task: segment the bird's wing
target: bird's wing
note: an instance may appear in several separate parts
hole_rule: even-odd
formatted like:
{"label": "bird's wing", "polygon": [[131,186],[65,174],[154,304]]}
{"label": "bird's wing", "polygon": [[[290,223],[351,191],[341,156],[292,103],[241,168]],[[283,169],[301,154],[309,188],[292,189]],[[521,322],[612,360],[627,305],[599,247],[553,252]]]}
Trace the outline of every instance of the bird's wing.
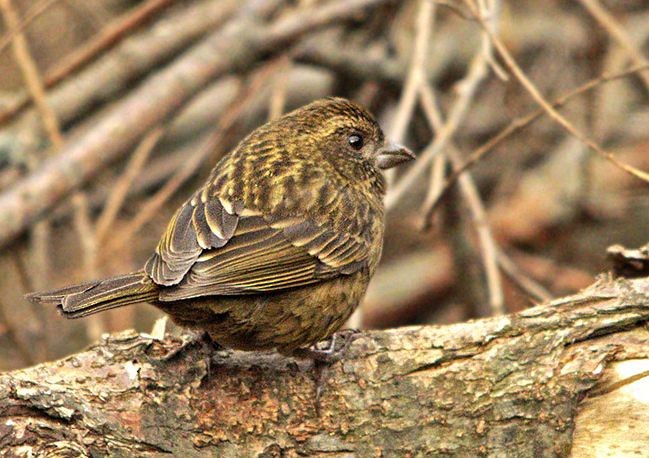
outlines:
{"label": "bird's wing", "polygon": [[244,208],[240,203],[234,205],[215,196],[205,200],[199,193],[182,207],[172,219],[154,254],[146,264],[145,270],[157,285],[170,286],[161,290],[160,299],[164,301],[178,300],[210,295],[238,295],[280,290],[314,283],[343,274],[351,274],[366,266],[369,250],[369,239],[362,234],[362,224],[349,225],[350,230],[335,230],[326,221],[319,224],[306,217],[267,215]]}

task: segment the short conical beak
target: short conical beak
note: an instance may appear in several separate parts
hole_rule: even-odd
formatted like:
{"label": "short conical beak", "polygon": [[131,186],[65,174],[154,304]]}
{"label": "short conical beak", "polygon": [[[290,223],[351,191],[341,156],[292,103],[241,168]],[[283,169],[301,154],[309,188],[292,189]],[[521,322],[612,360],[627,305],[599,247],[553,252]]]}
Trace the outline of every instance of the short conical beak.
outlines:
{"label": "short conical beak", "polygon": [[381,169],[389,169],[408,161],[414,160],[416,157],[409,149],[401,145],[389,141],[386,145],[379,149],[377,156],[377,166]]}

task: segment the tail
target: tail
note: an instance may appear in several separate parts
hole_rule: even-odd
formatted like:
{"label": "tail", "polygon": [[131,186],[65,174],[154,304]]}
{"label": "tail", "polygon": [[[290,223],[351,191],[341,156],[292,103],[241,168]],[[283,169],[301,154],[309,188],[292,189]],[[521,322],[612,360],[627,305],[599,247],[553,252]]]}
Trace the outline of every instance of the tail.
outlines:
{"label": "tail", "polygon": [[30,293],[25,297],[31,302],[37,304],[47,304],[56,305],[64,316],[68,318],[79,318],[114,308],[141,302],[151,301],[158,298],[158,287],[144,272],[140,271],[133,273],[101,280],[89,282],[52,291]]}

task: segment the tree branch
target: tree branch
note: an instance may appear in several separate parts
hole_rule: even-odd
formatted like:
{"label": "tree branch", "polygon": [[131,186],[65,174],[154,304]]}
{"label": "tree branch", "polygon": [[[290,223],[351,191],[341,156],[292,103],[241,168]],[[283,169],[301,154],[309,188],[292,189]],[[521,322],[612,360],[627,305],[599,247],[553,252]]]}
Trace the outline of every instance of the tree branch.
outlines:
{"label": "tree branch", "polygon": [[[30,224],[57,204],[61,199],[81,185],[106,165],[122,156],[149,130],[168,118],[196,93],[210,82],[226,73],[248,67],[266,53],[276,50],[307,33],[335,22],[356,16],[366,9],[386,3],[390,0],[340,0],[311,8],[304,8],[269,25],[260,24],[261,20],[254,14],[243,13],[232,20],[221,30],[213,34],[178,58],[167,67],[145,81],[99,121],[92,129],[67,143],[56,158],[44,162],[40,168],[17,183],[0,196],[0,245],[7,243],[25,230]],[[262,2],[256,9],[267,10],[270,3]]]}
{"label": "tree branch", "polygon": [[[451,455],[468,456],[569,456],[595,456],[599,450],[641,450],[649,417],[641,402],[625,402],[634,385],[648,382],[647,369],[628,369],[630,360],[648,362],[649,278],[617,279],[603,278],[585,291],[517,314],[446,326],[414,327],[365,333],[353,343],[344,359],[324,371],[320,417],[315,413],[315,374],[310,364],[273,354],[220,351],[208,356],[206,349],[190,346],[166,363],[159,358],[178,347],[178,340],[157,341],[130,331],[106,337],[103,342],[66,359],[0,375],[0,449],[11,451],[28,450],[34,455],[47,452],[75,451],[81,455],[122,456],[287,456],[350,453],[358,456]],[[616,406],[606,413],[606,431],[602,432],[600,412],[605,406]]]}

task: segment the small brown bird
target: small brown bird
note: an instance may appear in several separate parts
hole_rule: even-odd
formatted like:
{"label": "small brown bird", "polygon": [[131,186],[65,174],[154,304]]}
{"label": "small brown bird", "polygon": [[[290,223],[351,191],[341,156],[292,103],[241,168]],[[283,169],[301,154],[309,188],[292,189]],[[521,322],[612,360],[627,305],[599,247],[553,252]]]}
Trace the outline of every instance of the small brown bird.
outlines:
{"label": "small brown bird", "polygon": [[381,171],[413,159],[414,155],[407,149],[387,142],[376,120],[363,108],[343,98],[326,98],[302,107],[256,129],[216,165],[207,181],[176,212],[144,269],[133,273],[47,292],[31,293],[27,298],[36,303],[56,304],[65,317],[76,318],[139,302],[149,302],[165,312],[179,325],[207,332],[213,341],[227,347],[246,350],[276,349],[287,355],[329,337],[342,326],[361,301],[381,255],[384,230],[384,205],[385,181]]}

